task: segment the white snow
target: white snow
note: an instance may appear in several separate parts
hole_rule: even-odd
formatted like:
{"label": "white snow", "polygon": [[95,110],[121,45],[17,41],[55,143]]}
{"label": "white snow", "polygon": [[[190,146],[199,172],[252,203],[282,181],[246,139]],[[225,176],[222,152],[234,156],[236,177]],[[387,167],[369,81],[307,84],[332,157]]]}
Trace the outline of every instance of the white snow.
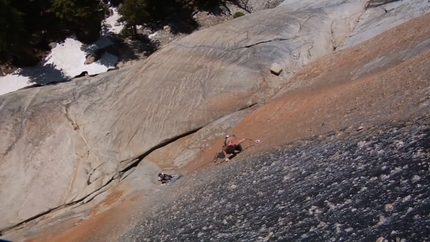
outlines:
{"label": "white snow", "polygon": [[118,58],[108,53],[104,53],[101,59],[94,63],[87,65],[84,64],[87,54],[92,52],[97,49],[105,47],[109,45],[114,44],[106,37],[101,37],[97,42],[91,45],[87,46],[83,46],[81,42],[71,38],[66,39],[64,43],[59,45],[53,49],[51,53],[46,59],[46,64],[55,66],[55,68],[61,70],[68,77],[73,77],[78,75],[82,73],[83,71],[87,71],[89,75],[105,72],[110,68],[114,68]]}
{"label": "white snow", "polygon": [[158,32],[154,32],[154,33],[148,35],[149,40],[150,39],[154,39],[158,34]]}
{"label": "white snow", "polygon": [[35,84],[46,84],[52,82],[59,82],[79,75],[85,71],[90,75],[102,73],[114,68],[118,60],[117,57],[108,53],[104,53],[100,60],[88,65],[84,64],[87,55],[94,52],[96,50],[113,44],[109,37],[103,36],[110,32],[119,33],[124,26],[115,24],[117,19],[120,17],[116,9],[112,8],[113,14],[105,20],[107,30],[99,40],[90,45],[85,45],[78,41],[72,37],[66,39],[63,43],[59,43],[56,47],[52,49],[50,54],[37,65],[33,67],[21,68],[17,70],[13,73],[0,78],[0,95],[15,91],[24,87]]}
{"label": "white snow", "polygon": [[29,82],[29,77],[11,74],[3,77],[0,77],[0,85],[1,83],[0,90],[0,95],[2,95],[6,93],[12,92],[21,88],[22,88],[32,84],[30,83]]}
{"label": "white snow", "polygon": [[108,31],[117,34],[119,34],[124,27],[124,24],[116,22],[121,17],[118,12],[116,8],[110,7],[109,9],[112,13],[112,15],[105,19],[104,23],[108,29]]}

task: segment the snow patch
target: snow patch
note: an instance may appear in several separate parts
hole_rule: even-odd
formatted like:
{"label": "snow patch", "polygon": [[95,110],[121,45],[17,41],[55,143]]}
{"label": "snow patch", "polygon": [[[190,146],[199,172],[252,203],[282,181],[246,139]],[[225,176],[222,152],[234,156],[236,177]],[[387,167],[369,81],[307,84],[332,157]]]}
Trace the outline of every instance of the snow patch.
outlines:
{"label": "snow patch", "polygon": [[152,40],[153,39],[158,35],[158,32],[154,32],[154,33],[148,35],[148,38]]}
{"label": "snow patch", "polygon": [[110,32],[115,34],[119,34],[122,30],[124,28],[124,24],[123,23],[119,23],[117,22],[118,20],[121,16],[116,8],[112,7],[109,8],[109,10],[113,13],[109,17],[105,19],[104,23],[108,31],[106,32]]}
{"label": "snow patch", "polygon": [[95,50],[103,48],[113,44],[113,42],[106,36],[110,33],[119,33],[125,25],[116,23],[120,16],[116,8],[111,7],[112,15],[104,20],[105,29],[101,37],[95,43],[88,45],[84,45],[73,37],[67,38],[64,42],[59,44],[51,50],[51,53],[38,64],[33,67],[21,68],[10,74],[0,78],[0,96],[34,84],[40,84],[42,85],[54,82],[60,82],[74,77],[86,71],[89,75],[93,75],[106,72],[110,69],[114,68],[119,58],[109,53],[104,53],[98,61],[88,65],[84,64],[87,55],[94,52]]}

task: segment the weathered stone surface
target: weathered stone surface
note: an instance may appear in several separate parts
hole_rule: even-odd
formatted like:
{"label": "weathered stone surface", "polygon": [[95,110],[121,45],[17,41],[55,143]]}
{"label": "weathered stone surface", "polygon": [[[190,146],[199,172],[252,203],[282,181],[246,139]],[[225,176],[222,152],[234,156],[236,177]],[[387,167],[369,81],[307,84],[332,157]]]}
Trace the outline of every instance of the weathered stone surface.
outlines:
{"label": "weathered stone surface", "polygon": [[[262,143],[249,150],[257,152],[300,139],[307,138],[344,129],[351,126],[357,131],[361,132],[367,128],[369,124],[380,123],[407,118],[411,119],[415,116],[429,113],[430,101],[428,101],[430,73],[429,65],[430,55],[430,47],[427,43],[430,35],[430,28],[425,23],[430,21],[430,15],[427,14],[388,31],[370,40],[351,48],[339,51],[311,63],[298,72],[278,93],[271,101],[263,105],[242,120],[232,131],[238,135],[262,139]],[[193,162],[199,163],[213,157],[214,151],[209,148],[205,151],[201,152],[201,156]],[[222,143],[218,142],[217,147]]]}
{"label": "weathered stone surface", "polygon": [[341,45],[341,48],[347,48],[363,42],[372,38],[382,33],[386,30],[395,27],[412,19],[430,12],[430,3],[425,0],[404,0],[400,1],[386,0],[380,0],[372,1],[372,0],[368,2],[373,2],[368,9],[364,12],[350,37]]}
{"label": "weathered stone surface", "polygon": [[362,44],[340,51],[316,61],[300,70],[292,80],[290,85],[285,85],[274,99],[248,116],[235,128],[236,132],[246,135],[250,135],[249,130],[253,130],[254,135],[266,137],[263,143],[278,143],[325,133],[344,129],[351,126],[356,126],[357,132],[366,129],[366,123],[382,123],[429,113],[430,101],[428,100],[430,75],[430,46],[428,40],[430,33],[430,27],[424,24],[430,20],[430,15],[427,14],[388,31]]}
{"label": "weathered stone surface", "polygon": [[51,49],[55,48],[58,44],[59,43],[54,42],[50,42],[52,43],[49,43],[48,47]]}
{"label": "weathered stone surface", "polygon": [[278,64],[277,63],[273,63],[271,66],[270,70],[272,70],[270,71],[276,75],[279,75],[282,71],[282,67]]}
{"label": "weathered stone surface", "polygon": [[[301,0],[285,0],[279,5],[288,8],[288,11],[300,11],[305,9],[318,8],[325,8],[329,15],[332,8],[335,11],[339,18],[333,22],[332,27],[334,33],[333,40],[333,47],[347,48],[372,38],[388,29],[395,27],[412,19],[430,12],[430,3],[426,0],[404,0],[400,1],[386,0],[375,1],[371,0],[341,0],[323,1]],[[349,29],[353,33],[343,36],[335,33],[346,33],[342,30]],[[344,13],[339,15],[338,8],[344,8]],[[364,9],[368,2],[372,3],[370,8]]]}
{"label": "weathered stone surface", "polygon": [[86,56],[86,59],[84,63],[86,65],[93,63],[99,59],[99,57],[98,57],[94,54],[90,54]]}
{"label": "weathered stone surface", "polygon": [[[119,177],[135,160],[156,147],[182,135],[196,130],[224,116],[270,98],[294,72],[306,64],[331,52],[333,48],[333,38],[342,39],[352,31],[352,23],[356,22],[365,2],[347,4],[349,12],[345,13],[346,4],[328,8],[319,8],[288,13],[286,8],[281,7],[248,15],[224,24],[198,32],[173,43],[160,50],[147,60],[139,63],[130,68],[104,74],[91,79],[85,78],[62,84],[18,91],[0,97],[0,198],[1,230],[68,203],[83,200]],[[274,61],[290,71],[281,78],[272,78],[267,71]],[[336,22],[338,27],[333,30],[332,25]]]}
{"label": "weathered stone surface", "polygon": [[[5,228],[67,203],[83,199],[109,182],[133,160],[155,146],[179,135],[201,127],[229,113],[236,111],[260,100],[268,93],[273,93],[273,86],[269,80],[265,80],[260,70],[280,58],[286,60],[292,50],[305,53],[290,61],[299,66],[330,51],[329,30],[329,20],[323,21],[327,16],[322,10],[287,16],[281,8],[255,14],[252,18],[248,17],[198,32],[165,47],[146,61],[137,64],[132,69],[108,73],[92,79],[85,79],[58,85],[20,91],[0,97],[1,109],[0,126],[2,135],[1,150],[1,197],[8,197],[1,201],[1,215],[0,228]],[[270,52],[284,45],[288,46],[273,56]],[[292,39],[302,31],[301,38]]]}
{"label": "weathered stone surface", "polygon": [[93,53],[87,55],[84,64],[87,65],[95,62],[101,59],[102,55],[106,52],[106,49],[107,47],[104,48],[95,50]]}
{"label": "weathered stone surface", "polygon": [[147,156],[146,159],[150,160],[164,167],[172,167],[176,169],[180,168],[200,156],[202,151],[208,148],[212,150],[212,153],[221,152],[221,145],[222,141],[217,142],[218,140],[223,140],[224,136],[231,131],[232,128],[244,118],[252,112],[257,107],[251,107],[244,110],[239,111],[225,116],[207,125],[193,134],[185,137],[156,150]]}
{"label": "weathered stone surface", "polygon": [[[428,120],[421,119],[416,122],[392,123],[370,128],[361,133],[349,132],[326,135],[318,139],[301,140],[292,147],[273,151],[269,154],[261,154],[255,157],[204,172],[192,174],[167,189],[155,194],[153,202],[144,215],[139,217],[137,225],[130,227],[130,231],[121,237],[120,241],[168,241],[172,240],[185,241],[377,241],[382,234],[389,241],[399,241],[403,239],[410,241],[428,241],[430,237],[430,230],[427,219],[430,213],[429,166],[426,160],[430,154],[429,144],[430,138]],[[386,212],[383,206],[387,203],[393,203],[393,211]],[[400,139],[406,145],[400,148],[394,143]],[[360,147],[356,144],[365,139],[367,146]],[[172,195],[162,200],[158,199],[167,193]],[[422,181],[414,181],[414,175],[420,176]]]}

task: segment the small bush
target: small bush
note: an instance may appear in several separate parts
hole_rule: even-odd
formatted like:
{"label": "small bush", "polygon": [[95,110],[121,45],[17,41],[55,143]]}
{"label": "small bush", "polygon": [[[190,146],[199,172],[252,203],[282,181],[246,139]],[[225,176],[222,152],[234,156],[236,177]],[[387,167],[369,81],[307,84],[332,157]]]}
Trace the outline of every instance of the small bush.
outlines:
{"label": "small bush", "polygon": [[235,12],[233,16],[233,18],[237,18],[246,15],[242,12]]}

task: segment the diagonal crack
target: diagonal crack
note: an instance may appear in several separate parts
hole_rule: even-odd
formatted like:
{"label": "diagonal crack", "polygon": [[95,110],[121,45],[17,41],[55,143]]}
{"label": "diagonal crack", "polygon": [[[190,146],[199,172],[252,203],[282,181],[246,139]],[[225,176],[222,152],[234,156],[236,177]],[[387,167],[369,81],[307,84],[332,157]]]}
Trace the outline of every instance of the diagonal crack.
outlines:
{"label": "diagonal crack", "polygon": [[[27,119],[23,119],[25,120],[21,121],[20,126],[19,128],[15,128],[15,124],[14,127],[15,133],[19,133],[18,134],[14,136],[16,137],[15,139],[8,147],[3,154],[0,155],[4,156],[4,157],[8,155],[8,153],[12,151],[16,143],[23,137],[23,133],[24,127],[25,127],[27,123]],[[18,126],[17,124],[16,126]]]}
{"label": "diagonal crack", "polygon": [[232,49],[232,50],[236,50],[240,49],[253,47],[258,45],[272,42],[281,41],[289,40],[291,38],[274,38],[272,39],[259,41],[254,43],[249,44]]}
{"label": "diagonal crack", "polygon": [[[129,170],[135,167],[147,156],[154,151],[176,141],[177,140],[187,136],[195,133],[204,127],[205,126],[201,126],[197,128],[196,128],[184,133],[165,140],[161,142],[147,151],[140,155],[136,157],[129,159],[121,161],[120,162],[120,163],[128,161],[133,161],[127,166],[121,170],[120,171],[121,175],[125,173]],[[254,102],[236,111],[241,111],[246,109],[251,108],[258,104],[258,102]]]}
{"label": "diagonal crack", "polygon": [[[81,203],[86,203],[94,199],[98,195],[93,195],[105,188],[113,181],[121,178],[121,175],[117,174],[111,178],[108,182],[96,190],[86,196],[85,196],[78,200],[56,207],[48,210],[44,212],[22,221],[15,225],[0,230],[0,235],[6,232],[22,226],[28,223],[36,220],[50,213]],[[201,129],[203,127],[199,127],[182,134],[173,137],[165,140],[160,143],[139,156],[130,160],[136,160],[133,162],[119,172],[122,174],[134,167],[138,165],[141,160],[145,157],[154,151],[171,143],[179,139],[194,133]],[[77,130],[79,130],[79,126],[73,121],[69,115],[68,111],[68,107],[66,107],[66,115],[67,119],[71,122],[72,126],[77,126]]]}
{"label": "diagonal crack", "polygon": [[[148,150],[142,154],[136,157],[119,162],[121,163],[127,161],[134,161],[121,170],[115,175],[105,184],[96,190],[89,194],[75,201],[53,208],[25,220],[15,225],[0,230],[0,235],[6,232],[20,227],[28,223],[36,220],[52,212],[58,211],[65,208],[76,205],[80,203],[86,203],[90,201],[96,197],[101,190],[108,186],[112,182],[117,179],[121,179],[122,174],[124,174],[129,170],[135,167],[147,156],[154,151],[176,141],[177,140],[187,136],[195,133],[205,126],[201,126],[179,135],[164,140],[157,145]],[[72,126],[77,126],[77,130],[79,130],[79,127],[72,119],[69,114],[68,106],[66,106],[66,115],[67,119],[71,122]],[[255,102],[239,110],[243,110],[254,106],[259,103]]]}
{"label": "diagonal crack", "polygon": [[175,43],[176,46],[183,48],[191,49],[196,48],[200,48],[205,49],[203,48],[214,50],[227,51],[225,52],[249,48],[255,46],[262,44],[278,41],[283,41],[291,39],[292,38],[274,38],[272,39],[259,41],[254,43],[247,44],[242,46],[240,46],[230,49],[223,48],[214,46],[206,45],[187,45],[183,43]]}
{"label": "diagonal crack", "polygon": [[237,112],[240,111],[245,110],[249,108],[251,108],[258,104],[258,102],[255,102],[251,103],[251,104],[239,109]]}
{"label": "diagonal crack", "polygon": [[131,169],[135,167],[147,156],[154,151],[167,145],[174,142],[175,141],[182,138],[195,133],[205,126],[200,126],[202,127],[199,127],[184,133],[165,140],[156,145],[142,154],[136,157],[122,161],[120,163],[128,161],[133,161],[121,170],[120,169],[120,173],[124,173]]}
{"label": "diagonal crack", "polygon": [[387,4],[394,2],[401,1],[399,0],[368,0],[364,8],[366,11],[369,8],[374,8]]}
{"label": "diagonal crack", "polygon": [[77,131],[77,132],[84,142],[88,149],[88,153],[94,156],[96,160],[100,163],[99,157],[92,152],[90,152],[92,149],[84,135],[83,136],[82,130],[78,123],[71,117],[69,109],[70,104],[67,104],[65,107],[66,117],[67,119],[71,124],[74,130]]}
{"label": "diagonal crack", "polygon": [[50,209],[42,213],[40,213],[34,216],[20,222],[15,225],[5,228],[2,230],[0,230],[0,236],[6,232],[14,229],[19,228],[27,223],[34,221],[52,212],[58,211],[65,208],[81,203],[86,203],[92,200],[95,196],[87,201],[85,201],[85,200],[104,188],[108,186],[111,182],[119,178],[118,176],[114,176],[104,185],[99,188],[93,192],[85,196],[78,200]]}

